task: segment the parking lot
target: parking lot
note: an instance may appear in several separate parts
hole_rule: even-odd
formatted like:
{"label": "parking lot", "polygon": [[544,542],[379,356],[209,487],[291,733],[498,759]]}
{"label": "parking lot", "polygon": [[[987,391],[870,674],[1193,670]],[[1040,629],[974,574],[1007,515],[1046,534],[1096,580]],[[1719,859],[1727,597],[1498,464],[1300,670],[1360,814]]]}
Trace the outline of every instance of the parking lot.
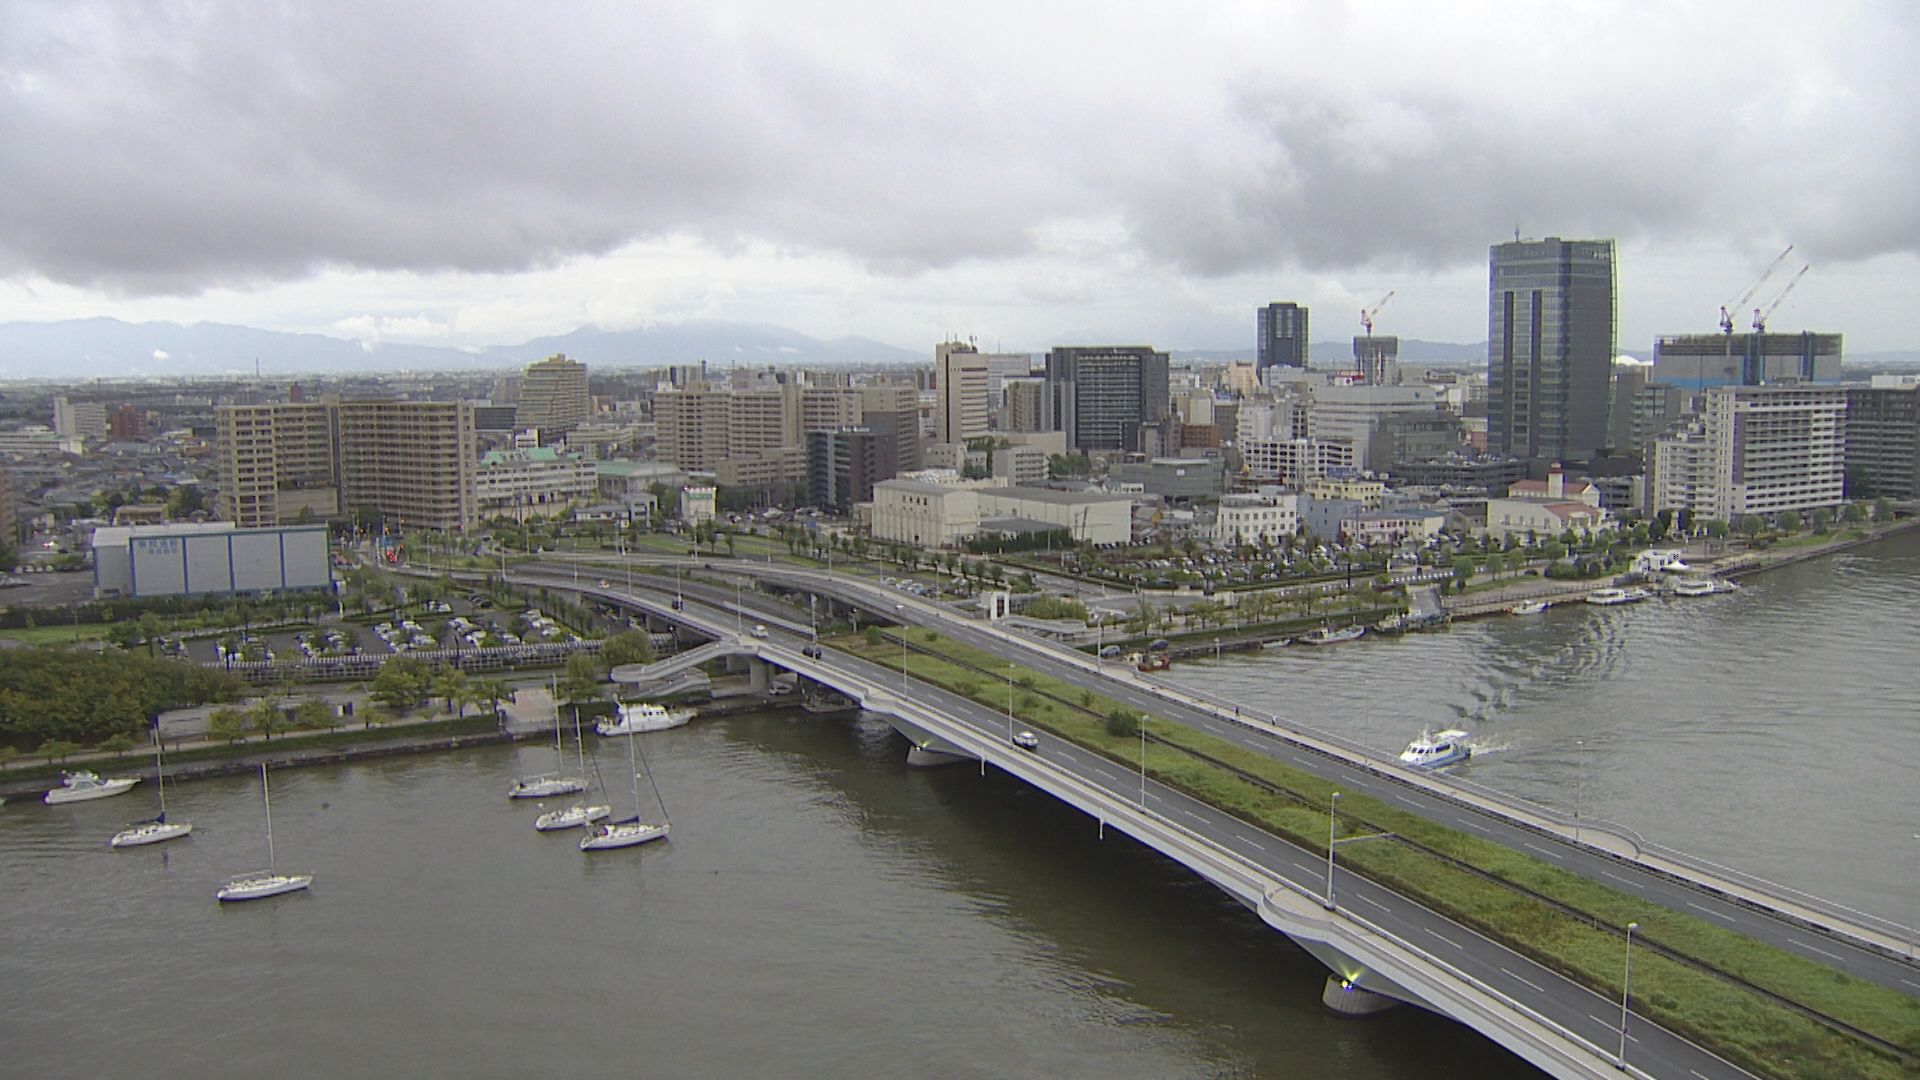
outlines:
{"label": "parking lot", "polygon": [[498,611],[487,601],[477,605],[468,596],[411,606],[405,613],[385,616],[373,622],[324,620],[320,626],[284,627],[261,631],[193,638],[173,644],[173,653],[201,663],[216,663],[226,659],[228,641],[237,646],[234,660],[292,660],[325,656],[360,655],[382,656],[445,648],[478,648],[527,643],[564,642],[578,637],[539,611]]}

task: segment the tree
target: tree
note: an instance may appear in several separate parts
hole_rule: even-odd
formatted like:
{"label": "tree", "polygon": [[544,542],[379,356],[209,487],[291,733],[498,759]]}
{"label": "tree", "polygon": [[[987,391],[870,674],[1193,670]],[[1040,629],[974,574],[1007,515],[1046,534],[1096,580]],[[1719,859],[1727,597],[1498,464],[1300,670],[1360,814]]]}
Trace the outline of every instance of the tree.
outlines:
{"label": "tree", "polygon": [[1757,514],[1748,514],[1742,516],[1737,524],[1740,531],[1750,539],[1757,538],[1766,531],[1767,527],[1765,520]]}
{"label": "tree", "polygon": [[1726,521],[1718,519],[1709,519],[1700,524],[1710,539],[1725,540],[1729,534],[1729,526]]}
{"label": "tree", "polygon": [[1124,708],[1116,708],[1107,715],[1105,725],[1107,733],[1116,738],[1130,738],[1140,733],[1140,717],[1134,712]]}
{"label": "tree", "polygon": [[1801,515],[1795,511],[1787,510],[1777,515],[1778,526],[1783,531],[1789,533],[1797,533],[1803,524]]}
{"label": "tree", "polygon": [[122,755],[133,748],[135,744],[131,737],[123,733],[114,735],[98,744],[98,749],[105,752],[113,753],[117,756]]}
{"label": "tree", "polygon": [[238,741],[243,738],[248,726],[247,715],[241,710],[229,705],[213,710],[209,717],[209,734],[213,737],[222,739],[230,744]]}
{"label": "tree", "polygon": [[575,653],[568,658],[557,688],[561,699],[572,707],[576,724],[579,718],[579,707],[583,704],[599,700],[602,693],[602,671],[596,658],[586,653]]}
{"label": "tree", "polygon": [[1867,509],[1858,502],[1847,503],[1843,513],[1844,519],[1849,525],[1857,525],[1865,522],[1867,518]]}
{"label": "tree", "polygon": [[1884,496],[1876,497],[1873,504],[1873,515],[1875,522],[1884,523],[1892,520],[1893,513],[1891,500]]}
{"label": "tree", "polygon": [[497,679],[483,679],[475,682],[472,687],[473,701],[487,703],[489,714],[499,716],[500,704],[511,697],[512,691],[504,681]]}
{"label": "tree", "polygon": [[611,636],[603,643],[600,656],[603,662],[611,668],[631,664],[653,663],[655,656],[650,634],[639,630],[627,630]]}
{"label": "tree", "polygon": [[370,691],[373,698],[397,717],[426,699],[431,685],[431,675],[426,663],[412,657],[400,656],[386,660],[372,682]]}
{"label": "tree", "polygon": [[294,725],[302,729],[311,730],[334,727],[335,713],[328,703],[318,698],[307,698],[300,701],[294,708]]}
{"label": "tree", "polygon": [[276,697],[270,695],[259,700],[247,713],[251,725],[262,733],[266,740],[270,741],[273,733],[284,726],[283,716],[279,702]]}
{"label": "tree", "polygon": [[433,678],[433,692],[435,696],[445,700],[448,711],[456,713],[456,718],[464,715],[464,708],[469,699],[469,685],[467,675],[457,667],[449,667]]}
{"label": "tree", "polygon": [[37,756],[43,757],[49,764],[62,762],[73,754],[79,752],[80,748],[77,744],[67,740],[54,739],[43,742],[36,751]]}

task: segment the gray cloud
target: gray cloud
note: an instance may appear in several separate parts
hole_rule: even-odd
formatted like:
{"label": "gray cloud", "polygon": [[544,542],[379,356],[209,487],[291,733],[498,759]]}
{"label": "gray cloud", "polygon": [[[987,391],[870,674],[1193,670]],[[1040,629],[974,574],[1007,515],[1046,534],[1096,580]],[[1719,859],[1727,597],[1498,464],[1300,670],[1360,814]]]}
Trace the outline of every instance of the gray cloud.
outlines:
{"label": "gray cloud", "polygon": [[[1418,25],[1369,53],[1368,29],[1310,7],[1284,66],[1222,33],[1156,40],[1170,26],[1121,27],[1082,41],[1064,18],[1050,39],[998,54],[978,48],[1023,30],[992,23],[952,49],[873,8],[832,13],[648,3],[535,10],[523,4],[285,6],[17,3],[0,10],[0,278],[34,276],[128,295],[296,280],[322,269],[515,272],[662,236],[695,235],[716,249],[843,253],[884,275],[1031,254],[1058,223],[1121,221],[1137,254],[1205,277],[1272,268],[1461,267],[1517,226],[1530,234],[1791,239],[1826,259],[1920,251],[1920,204],[1907,193],[1917,165],[1915,99],[1904,75],[1912,21],[1898,5],[1843,9],[1816,27],[1724,34],[1711,18],[1603,11],[1556,37],[1553,13],[1525,16],[1483,55],[1440,55],[1459,41],[1423,42]],[[1743,10],[1742,20],[1765,28],[1782,13]],[[1583,41],[1618,22],[1617,37]]]}

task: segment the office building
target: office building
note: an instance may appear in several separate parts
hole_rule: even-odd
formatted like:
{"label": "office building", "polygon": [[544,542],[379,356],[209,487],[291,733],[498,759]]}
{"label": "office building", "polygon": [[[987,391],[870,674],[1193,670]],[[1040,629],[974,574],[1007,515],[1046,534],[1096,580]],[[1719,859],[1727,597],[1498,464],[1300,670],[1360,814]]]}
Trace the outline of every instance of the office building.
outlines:
{"label": "office building", "polygon": [[1552,238],[1497,244],[1490,249],[1488,451],[1535,460],[1587,460],[1606,446],[1612,369],[1615,352],[1615,249],[1613,240],[1565,240]]}
{"label": "office building", "polygon": [[1652,380],[1693,394],[1712,386],[1776,384],[1781,382],[1836,383],[1842,378],[1843,334],[1803,332],[1771,333],[1697,334],[1663,336],[1656,340]]}
{"label": "office building", "polygon": [[1039,432],[1049,430],[1049,411],[1047,407],[1046,381],[1040,378],[1009,379],[1004,386],[1005,409],[1000,427],[1003,432]]}
{"label": "office building", "polygon": [[1309,366],[1309,313],[1306,307],[1290,302],[1275,302],[1257,309],[1256,370],[1261,373],[1272,366],[1303,369]]}
{"label": "office building", "polygon": [[339,454],[342,510],[347,513],[368,507],[394,519],[394,527],[462,530],[478,522],[474,464],[478,453],[471,405],[464,402],[404,401],[357,401],[338,405]]}
{"label": "office building", "polygon": [[1080,451],[1138,451],[1143,448],[1141,426],[1169,418],[1169,354],[1146,347],[1057,347],[1047,353],[1046,376],[1055,429],[1065,433],[1068,446]]}
{"label": "office building", "polygon": [[914,471],[921,467],[924,441],[921,431],[919,394],[914,386],[902,384],[881,384],[861,387],[859,425],[894,440],[895,473]]}
{"label": "office building", "polygon": [[935,368],[938,395],[934,439],[941,443],[957,443],[989,433],[991,409],[990,369],[987,358],[970,343],[947,341],[935,346]]}
{"label": "office building", "polygon": [[594,461],[581,455],[562,454],[549,447],[490,451],[481,457],[475,469],[474,486],[479,513],[484,517],[509,516],[522,521],[530,514],[554,515],[574,505],[592,502],[598,497],[598,474]]}
{"label": "office building", "polygon": [[1214,545],[1223,548],[1235,548],[1243,546],[1268,547],[1282,544],[1298,533],[1300,526],[1298,495],[1273,488],[1263,492],[1227,494],[1220,498],[1211,539]]}
{"label": "office building", "polygon": [[556,355],[528,366],[520,383],[517,405],[518,426],[538,429],[543,442],[556,440],[586,420],[591,412],[587,366],[562,354]]}
{"label": "office building", "polygon": [[1741,517],[1837,508],[1845,497],[1848,391],[1840,387],[1795,385],[1787,386],[1727,386],[1710,388],[1703,394],[1701,411],[1685,429],[1655,441],[1652,510],[1687,510],[1700,520],[1715,519],[1731,524]]}
{"label": "office building", "polygon": [[815,430],[807,433],[808,497],[811,502],[822,507],[831,507],[840,514],[849,514],[854,503],[872,501],[874,484],[898,476],[897,445],[893,432],[882,433],[863,427],[846,427],[833,430]]}

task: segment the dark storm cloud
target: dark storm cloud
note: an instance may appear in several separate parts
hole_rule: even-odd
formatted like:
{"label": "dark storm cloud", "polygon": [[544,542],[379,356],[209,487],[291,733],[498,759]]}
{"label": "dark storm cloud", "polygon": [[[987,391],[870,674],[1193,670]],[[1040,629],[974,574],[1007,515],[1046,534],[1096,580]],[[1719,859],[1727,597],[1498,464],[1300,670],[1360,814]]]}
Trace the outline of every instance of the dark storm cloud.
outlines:
{"label": "dark storm cloud", "polygon": [[1206,276],[1277,267],[1463,266],[1511,231],[1665,239],[1785,237],[1828,259],[1920,250],[1920,202],[1908,194],[1916,164],[1915,101],[1903,63],[1914,34],[1899,6],[1852,8],[1812,28],[1778,27],[1795,10],[1741,12],[1755,31],[1728,40],[1713,12],[1669,17],[1667,7],[1583,10],[1585,22],[1494,8],[1426,17],[1437,34],[1477,19],[1505,30],[1512,55],[1449,55],[1459,41],[1428,44],[1411,14],[1402,40],[1378,43],[1345,8],[1306,6],[1289,64],[1275,65],[1230,24],[1187,36],[1177,18],[1080,40],[1086,19],[1029,29],[982,13],[968,51],[880,7],[823,12],[721,5],[285,5],[14,4],[0,12],[0,277],[36,276],[118,292],[174,292],[302,278],[320,269],[516,271],[664,235],[693,235],[722,250],[841,252],[885,274],[1028,254],[1054,226],[1109,222],[1145,257]]}

